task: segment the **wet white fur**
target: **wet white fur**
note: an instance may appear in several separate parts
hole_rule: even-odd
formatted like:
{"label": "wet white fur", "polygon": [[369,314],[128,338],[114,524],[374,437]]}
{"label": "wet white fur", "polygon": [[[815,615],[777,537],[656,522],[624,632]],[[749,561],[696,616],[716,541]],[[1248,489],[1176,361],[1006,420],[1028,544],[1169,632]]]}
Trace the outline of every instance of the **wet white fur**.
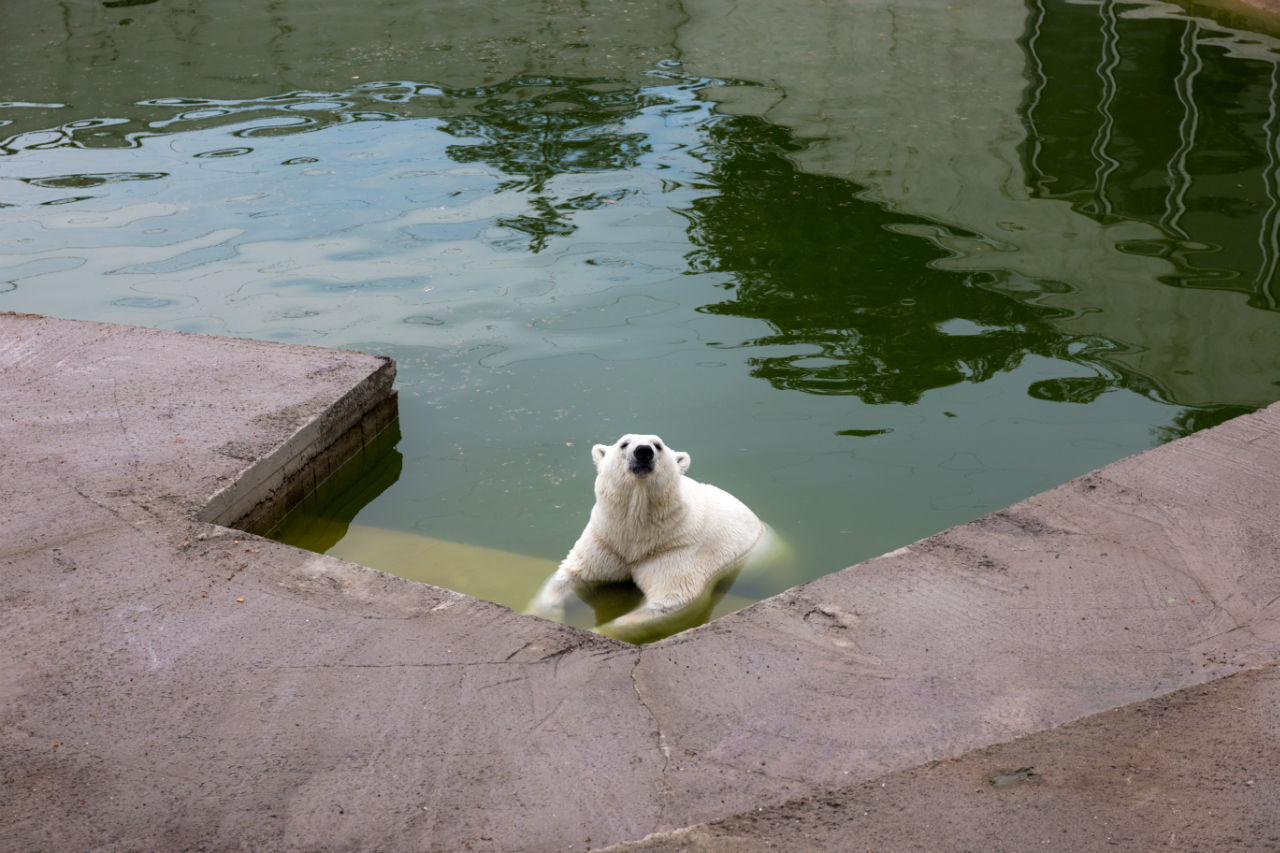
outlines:
{"label": "wet white fur", "polygon": [[[531,613],[562,620],[566,600],[577,584],[632,580],[645,596],[641,606],[600,629],[632,627],[685,608],[708,594],[715,579],[739,565],[763,538],[767,528],[742,502],[719,488],[693,480],[683,473],[690,467],[690,454],[673,451],[658,436],[627,434],[611,445],[596,444],[592,451],[597,470],[595,485],[596,501],[585,530],[530,606]],[[639,477],[627,467],[636,447],[645,444],[655,448],[654,471]]]}

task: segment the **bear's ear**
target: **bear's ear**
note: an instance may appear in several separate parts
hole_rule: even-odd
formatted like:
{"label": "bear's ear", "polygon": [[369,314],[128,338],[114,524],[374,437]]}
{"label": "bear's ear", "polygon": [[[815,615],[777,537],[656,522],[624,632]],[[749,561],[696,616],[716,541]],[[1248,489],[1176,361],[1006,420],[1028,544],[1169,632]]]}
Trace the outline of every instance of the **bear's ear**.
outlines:
{"label": "bear's ear", "polygon": [[686,452],[676,452],[674,455],[676,464],[681,472],[682,473],[686,472],[690,466],[691,460],[690,454]]}
{"label": "bear's ear", "polygon": [[592,449],[593,461],[597,466],[603,460],[609,449],[609,446],[601,444],[595,444]]}

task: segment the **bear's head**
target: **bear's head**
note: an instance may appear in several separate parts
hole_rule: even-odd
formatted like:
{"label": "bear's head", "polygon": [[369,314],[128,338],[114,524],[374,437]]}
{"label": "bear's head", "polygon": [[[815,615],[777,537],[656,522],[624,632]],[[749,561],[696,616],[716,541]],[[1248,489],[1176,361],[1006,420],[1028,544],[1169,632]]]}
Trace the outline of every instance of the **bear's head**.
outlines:
{"label": "bear's head", "polygon": [[593,448],[593,457],[599,475],[616,482],[629,480],[654,481],[655,484],[679,478],[689,467],[691,459],[689,453],[673,451],[656,435],[626,434],[611,445],[596,444]]}

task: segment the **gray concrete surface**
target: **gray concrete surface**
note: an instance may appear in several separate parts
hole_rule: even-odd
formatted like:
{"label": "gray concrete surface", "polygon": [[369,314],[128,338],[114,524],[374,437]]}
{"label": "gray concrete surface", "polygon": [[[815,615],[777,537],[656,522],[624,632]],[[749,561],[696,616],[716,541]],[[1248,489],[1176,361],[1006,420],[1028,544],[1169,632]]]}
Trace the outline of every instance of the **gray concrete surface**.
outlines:
{"label": "gray concrete surface", "polygon": [[756,853],[763,850],[884,851],[1174,850],[1187,851],[1280,850],[1280,789],[1275,780],[1280,762],[1280,668],[1270,665],[1102,713],[1050,730],[834,790],[609,848],[610,853],[667,853],[674,850],[707,853]]}
{"label": "gray concrete surface", "polygon": [[[640,649],[515,613],[505,608],[200,521],[211,501],[261,465],[322,444],[312,424],[350,433],[332,411],[373,412],[387,394],[388,363],[352,353],[0,314],[0,644],[0,850],[578,850],[601,848],[736,815],[740,817],[647,841],[657,849],[851,849],[877,794],[880,839],[911,827],[894,849],[937,849],[937,839],[961,839],[952,849],[1024,849],[1037,827],[1055,829],[1058,848],[1097,849],[1100,818],[1139,847],[1161,839],[1138,828],[1165,805],[1229,848],[1274,849],[1276,649],[1280,648],[1280,405],[1117,463],[992,515],[803,586],[695,630]],[[1108,771],[1156,754],[1160,777],[1128,773],[1148,787],[1126,802]],[[1152,719],[1177,731],[1174,739],[1151,733]],[[1227,808],[1228,835],[1210,835]]]}

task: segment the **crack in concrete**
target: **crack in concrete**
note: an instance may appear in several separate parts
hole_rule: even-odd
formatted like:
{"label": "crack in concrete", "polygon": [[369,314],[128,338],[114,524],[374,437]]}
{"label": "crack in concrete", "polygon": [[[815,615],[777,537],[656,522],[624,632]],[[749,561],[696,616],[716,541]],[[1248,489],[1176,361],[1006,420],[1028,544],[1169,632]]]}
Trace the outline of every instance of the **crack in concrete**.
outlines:
{"label": "crack in concrete", "polygon": [[670,768],[671,750],[660,719],[645,697],[635,674],[643,661],[643,651],[639,650],[629,675],[633,691],[640,705],[649,715],[653,722],[657,747],[663,758],[657,781],[657,820],[654,825],[662,825],[666,820],[666,815],[672,792],[667,777]]}
{"label": "crack in concrete", "polygon": [[125,421],[124,413],[119,394],[119,381],[111,367],[111,359],[102,359],[108,364],[109,378],[111,382],[111,394],[117,423],[125,443],[131,452],[129,461],[129,465],[132,470],[135,479],[140,479],[139,473],[140,463],[138,450],[131,434]]}
{"label": "crack in concrete", "polygon": [[[306,670],[311,669],[402,669],[501,666],[509,667],[516,666],[532,666],[545,663],[557,664],[560,656],[549,656],[543,659],[524,661],[471,661],[424,663],[397,663],[375,664],[341,663],[287,664],[280,665],[256,664],[251,668],[260,669]],[[486,688],[495,686],[486,684]]]}
{"label": "crack in concrete", "polygon": [[115,513],[111,513],[115,521],[106,523],[82,530],[67,534],[63,534],[60,538],[47,541],[33,547],[0,553],[0,560],[10,560],[37,554],[66,547],[80,540],[97,535],[112,529],[116,526],[116,522],[125,524],[136,529],[142,529],[144,523],[136,523],[127,521]]}
{"label": "crack in concrete", "polygon": [[[553,650],[536,659],[519,662],[538,663],[554,661],[574,651],[584,648],[585,644],[577,641]],[[505,657],[503,662],[509,662],[523,651],[537,645],[543,638],[539,638],[525,643]]]}
{"label": "crack in concrete", "polygon": [[153,521],[164,521],[163,517],[147,505],[139,503],[135,500],[129,500],[128,505],[141,511],[149,517],[147,521],[137,521],[129,519],[122,511],[93,497],[77,486],[69,484],[74,492],[80,497],[111,515],[119,521],[136,529]]}
{"label": "crack in concrete", "polygon": [[[771,772],[712,758],[699,754],[697,757],[698,761],[732,772],[772,780],[781,780],[803,786],[806,791],[821,790],[827,787],[842,786],[846,784],[845,780],[829,781],[798,777],[776,772]],[[798,795],[790,793],[785,793],[782,802]],[[875,774],[856,779],[855,781],[864,781],[864,779],[874,778]]]}

